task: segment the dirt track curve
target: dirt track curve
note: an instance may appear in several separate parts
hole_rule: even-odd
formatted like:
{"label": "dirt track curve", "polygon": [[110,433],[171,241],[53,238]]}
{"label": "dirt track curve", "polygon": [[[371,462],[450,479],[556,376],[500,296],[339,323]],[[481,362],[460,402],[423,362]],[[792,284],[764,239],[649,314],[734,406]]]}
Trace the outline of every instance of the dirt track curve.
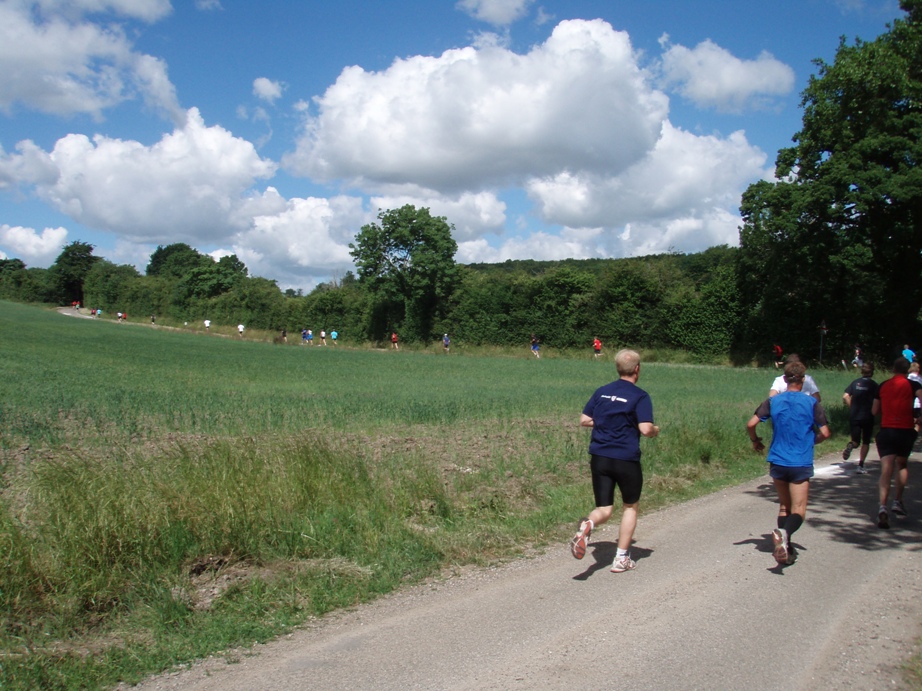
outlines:
{"label": "dirt track curve", "polygon": [[877,529],[874,521],[878,464],[871,461],[871,474],[859,476],[828,449],[818,463],[807,521],[792,542],[801,550],[797,563],[782,569],[773,561],[769,534],[775,523],[775,497],[767,477],[640,518],[633,551],[637,569],[616,575],[607,570],[614,556],[617,527],[596,530],[585,560],[575,561],[563,543],[539,556],[410,588],[370,604],[324,618],[276,642],[200,662],[181,672],[152,678],[136,688],[148,690],[366,689],[900,689],[900,667],[922,630],[922,518],[912,517],[896,522],[890,532]]}

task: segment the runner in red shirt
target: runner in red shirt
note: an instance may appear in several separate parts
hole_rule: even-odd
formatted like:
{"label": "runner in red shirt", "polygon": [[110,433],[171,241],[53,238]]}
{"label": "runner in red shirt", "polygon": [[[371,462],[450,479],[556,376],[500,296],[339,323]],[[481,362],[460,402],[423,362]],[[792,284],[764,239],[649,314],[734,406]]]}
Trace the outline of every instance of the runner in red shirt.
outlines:
{"label": "runner in red shirt", "polygon": [[881,463],[881,474],[879,484],[879,498],[878,527],[885,530],[891,526],[887,505],[894,468],[896,466],[895,498],[890,509],[896,516],[907,516],[902,500],[904,488],[908,481],[908,459],[917,436],[915,414],[913,403],[914,399],[922,400],[922,383],[908,379],[910,362],[902,356],[894,361],[892,377],[881,384],[872,408],[872,414],[881,414],[881,425],[877,438],[877,448]]}

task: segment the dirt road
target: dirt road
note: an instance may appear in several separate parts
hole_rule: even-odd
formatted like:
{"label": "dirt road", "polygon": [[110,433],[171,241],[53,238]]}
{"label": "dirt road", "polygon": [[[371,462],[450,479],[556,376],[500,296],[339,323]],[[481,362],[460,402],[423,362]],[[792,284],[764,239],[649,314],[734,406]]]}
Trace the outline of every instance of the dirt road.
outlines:
{"label": "dirt road", "polygon": [[899,667],[922,631],[922,518],[898,520],[890,531],[878,530],[871,519],[876,510],[877,463],[871,463],[871,475],[858,476],[831,455],[818,462],[807,523],[792,540],[800,552],[797,563],[782,569],[772,559],[769,531],[775,526],[774,493],[766,478],[641,518],[632,552],[638,566],[633,572],[610,574],[618,529],[604,527],[595,533],[586,558],[576,562],[563,544],[537,557],[413,588],[349,612],[332,615],[284,639],[237,655],[205,660],[180,673],[149,679],[140,689],[314,689],[899,689]]}

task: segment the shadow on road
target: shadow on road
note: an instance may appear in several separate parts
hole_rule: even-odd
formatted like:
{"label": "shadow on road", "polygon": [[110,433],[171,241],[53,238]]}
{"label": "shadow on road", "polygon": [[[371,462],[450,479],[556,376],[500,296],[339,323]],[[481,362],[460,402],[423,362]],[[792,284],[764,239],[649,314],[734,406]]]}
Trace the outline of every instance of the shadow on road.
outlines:
{"label": "shadow on road", "polygon": [[[768,532],[757,538],[749,538],[738,542],[732,543],[736,546],[743,545],[753,545],[757,551],[769,554],[773,554],[774,544],[772,538],[772,533]],[[776,564],[773,567],[765,569],[778,575],[783,575],[783,570],[792,564]],[[798,557],[801,553],[810,551],[799,543],[792,539],[790,543]]]}
{"label": "shadow on road", "polygon": [[[879,463],[869,460],[867,465],[870,472],[864,476],[854,473],[855,463],[836,464],[834,472],[821,474],[811,480],[810,495],[806,520],[813,529],[826,533],[834,540],[851,544],[868,552],[896,548],[922,549],[922,524],[918,512],[922,511],[922,495],[913,502],[912,483],[914,476],[918,480],[922,467],[910,461],[910,483],[907,487],[907,508],[911,515],[902,519],[891,514],[891,529],[885,530],[877,528]],[[777,497],[772,483],[766,482],[746,492],[777,505]],[[766,534],[765,541],[759,550],[771,552],[770,534]],[[769,511],[766,515],[767,526],[774,524],[774,514]]]}
{"label": "shadow on road", "polygon": [[[912,480],[918,484],[922,471],[922,464],[910,463],[910,484],[907,488],[907,508],[910,513],[908,517],[900,518],[891,514],[891,529],[885,530],[877,528],[879,461],[867,460],[868,474],[860,476],[854,472],[855,463],[838,463],[831,467],[819,467],[821,471],[811,482],[807,521],[811,528],[825,534],[832,540],[853,545],[858,548],[870,552],[891,549],[922,551],[922,496],[915,498],[912,491]],[[770,555],[774,547],[771,534],[777,512],[777,496],[772,482],[765,482],[743,492],[765,501],[765,525],[768,530],[759,537],[749,537],[733,544],[738,545],[750,544],[760,552]],[[596,572],[608,570],[616,555],[617,543],[610,541],[592,542],[587,555],[588,566],[572,579],[585,582]],[[651,556],[654,550],[635,546],[631,550],[631,557],[638,562]],[[796,539],[801,536],[798,532],[790,542],[799,555],[810,550]],[[786,566],[776,564],[769,571],[782,576]]]}
{"label": "shadow on road", "polygon": [[[594,542],[590,544],[591,556],[594,563],[590,564],[582,573],[573,576],[573,580],[584,581],[596,572],[609,569],[615,558],[617,551],[617,542],[603,541],[601,542]],[[651,549],[639,548],[633,545],[630,550],[630,555],[633,560],[639,564],[640,561],[651,556],[654,550]]]}

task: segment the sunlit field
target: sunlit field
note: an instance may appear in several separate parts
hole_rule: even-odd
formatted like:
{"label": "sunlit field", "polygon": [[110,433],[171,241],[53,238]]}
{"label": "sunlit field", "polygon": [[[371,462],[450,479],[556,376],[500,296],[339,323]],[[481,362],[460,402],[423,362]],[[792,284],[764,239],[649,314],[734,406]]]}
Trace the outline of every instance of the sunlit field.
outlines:
{"label": "sunlit field", "polygon": [[[448,356],[440,348],[392,350],[274,344],[254,333],[246,338],[64,317],[52,311],[0,302],[0,478],[0,600],[0,688],[62,688],[111,686],[204,655],[269,639],[315,615],[363,601],[407,583],[472,564],[490,563],[547,547],[563,550],[574,524],[592,505],[587,466],[588,431],[577,426],[580,411],[596,387],[615,378],[612,347],[598,361],[588,352],[535,359],[526,348],[493,358],[455,346]],[[752,454],[744,426],[777,371],[652,363],[643,365],[639,385],[651,393],[661,437],[643,441],[646,484],[641,506],[645,512],[765,473],[764,460]],[[812,371],[828,403],[835,432],[844,429],[840,393],[855,375],[840,368]]]}

